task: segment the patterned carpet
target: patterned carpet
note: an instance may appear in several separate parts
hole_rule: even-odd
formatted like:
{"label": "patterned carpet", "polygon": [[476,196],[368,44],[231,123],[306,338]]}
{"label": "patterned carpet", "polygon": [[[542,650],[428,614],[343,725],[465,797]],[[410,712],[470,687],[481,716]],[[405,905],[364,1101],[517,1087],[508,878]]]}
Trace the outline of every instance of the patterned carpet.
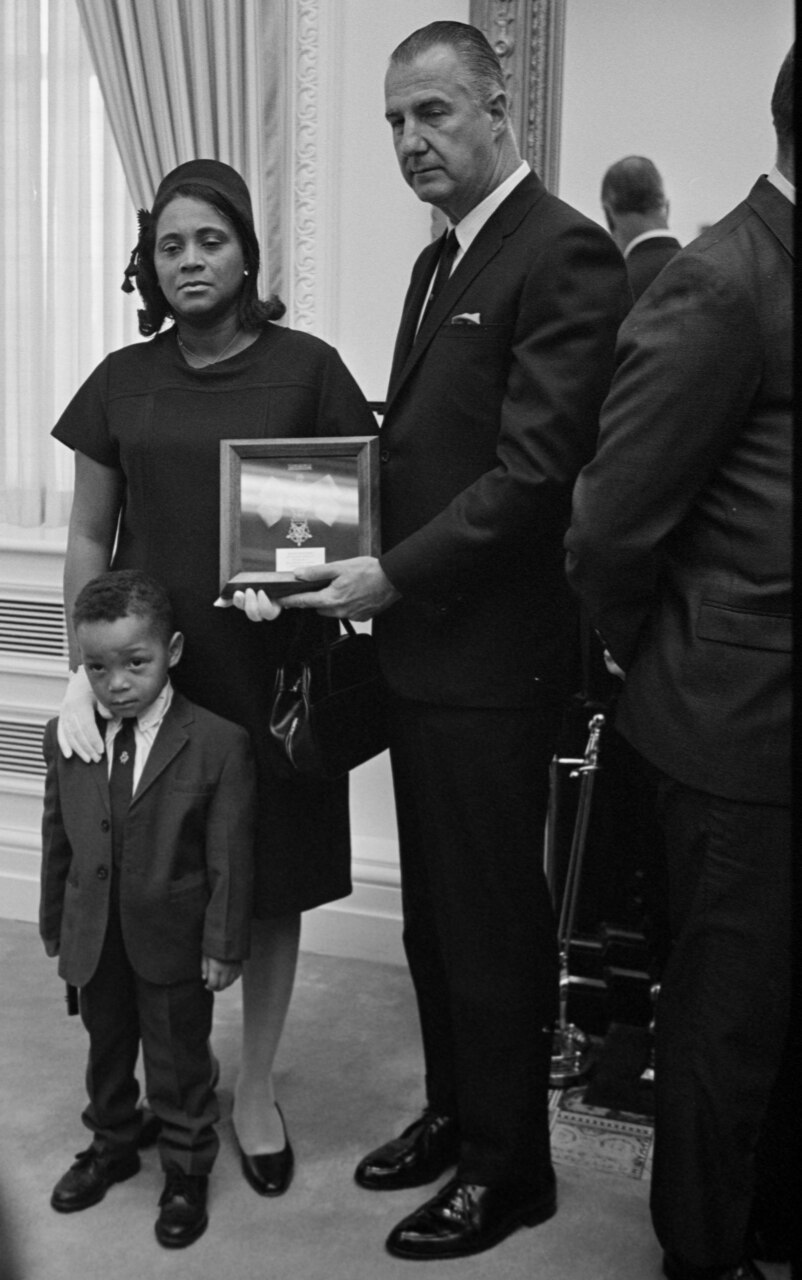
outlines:
{"label": "patterned carpet", "polygon": [[583,1100],[587,1085],[581,1084],[568,1089],[552,1091],[550,1098],[552,1157],[555,1164],[587,1169],[636,1180],[648,1180],[651,1173],[653,1123],[648,1117],[634,1113],[585,1104]]}

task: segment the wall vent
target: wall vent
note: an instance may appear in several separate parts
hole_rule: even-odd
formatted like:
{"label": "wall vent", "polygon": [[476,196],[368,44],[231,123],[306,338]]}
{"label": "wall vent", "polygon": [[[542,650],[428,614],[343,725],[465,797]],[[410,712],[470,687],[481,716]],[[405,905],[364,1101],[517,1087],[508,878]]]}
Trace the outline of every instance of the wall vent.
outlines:
{"label": "wall vent", "polygon": [[0,771],[33,776],[43,776],[45,772],[45,764],[42,753],[42,742],[45,724],[22,723],[8,720],[0,720]]}
{"label": "wall vent", "polygon": [[20,654],[31,657],[44,657],[67,658],[67,649],[64,610],[62,604],[39,601],[29,601],[0,597],[0,652]]}

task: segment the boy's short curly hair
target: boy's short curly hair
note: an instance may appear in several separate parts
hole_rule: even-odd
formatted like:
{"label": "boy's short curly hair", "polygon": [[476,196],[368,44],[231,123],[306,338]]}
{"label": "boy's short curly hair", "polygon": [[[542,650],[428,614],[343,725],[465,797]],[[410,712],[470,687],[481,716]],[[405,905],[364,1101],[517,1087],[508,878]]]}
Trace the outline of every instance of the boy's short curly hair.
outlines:
{"label": "boy's short curly hair", "polygon": [[112,622],[131,614],[148,619],[154,629],[167,645],[174,633],[173,611],[169,596],[161,584],[149,575],[139,570],[107,571],[89,581],[78,594],[72,612],[72,619],[75,629],[82,624],[100,621]]}

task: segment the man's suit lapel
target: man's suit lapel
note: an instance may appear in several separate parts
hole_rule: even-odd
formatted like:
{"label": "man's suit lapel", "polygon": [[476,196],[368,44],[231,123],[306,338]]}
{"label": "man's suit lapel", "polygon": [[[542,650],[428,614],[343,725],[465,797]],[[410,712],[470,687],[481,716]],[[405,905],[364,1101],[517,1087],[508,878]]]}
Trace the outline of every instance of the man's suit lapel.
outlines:
{"label": "man's suit lapel", "polygon": [[149,754],[141,777],[131,802],[132,807],[138,803],[150,787],[184,746],[188,740],[187,726],[192,723],[194,717],[190,706],[180,693],[174,691],[172,702],[163,720]]}
{"label": "man's suit lapel", "polygon": [[394,350],[388,390],[388,403],[394,392],[394,386],[404,369],[414,343],[418,320],[428,288],[428,284],[441,250],[442,237],[430,245],[418,259],[407,294]]}
{"label": "man's suit lapel", "polygon": [[515,232],[535,202],[545,194],[545,187],[533,172],[516,187],[484,226],[440,292],[415,335],[415,328],[435,260],[439,253],[439,241],[432,246],[428,257],[419,259],[420,276],[410,289],[400,328],[395,352],[386,408],[387,414],[393,401],[421,359],[443,321],[455,308],[460,297],[501,249],[506,238]]}

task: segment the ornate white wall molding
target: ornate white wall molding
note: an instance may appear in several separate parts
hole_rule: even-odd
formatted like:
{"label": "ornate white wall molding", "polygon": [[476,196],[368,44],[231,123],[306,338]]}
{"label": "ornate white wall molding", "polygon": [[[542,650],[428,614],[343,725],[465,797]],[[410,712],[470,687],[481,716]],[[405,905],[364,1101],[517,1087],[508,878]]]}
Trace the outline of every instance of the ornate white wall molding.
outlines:
{"label": "ornate white wall molding", "polygon": [[538,173],[550,190],[556,191],[559,177],[559,154],[565,12],[565,0],[471,0],[471,21],[483,31],[501,59],[510,88],[512,102],[511,117],[522,155]]}
{"label": "ornate white wall molding", "polygon": [[332,183],[339,143],[333,124],[340,120],[336,72],[339,23],[335,23],[334,6],[317,0],[294,0],[289,11],[288,51],[292,75],[290,98],[289,139],[291,209],[289,215],[289,259],[285,276],[288,281],[288,321],[290,325],[335,340],[332,331],[334,313],[332,289],[336,282],[337,218],[335,194]]}

